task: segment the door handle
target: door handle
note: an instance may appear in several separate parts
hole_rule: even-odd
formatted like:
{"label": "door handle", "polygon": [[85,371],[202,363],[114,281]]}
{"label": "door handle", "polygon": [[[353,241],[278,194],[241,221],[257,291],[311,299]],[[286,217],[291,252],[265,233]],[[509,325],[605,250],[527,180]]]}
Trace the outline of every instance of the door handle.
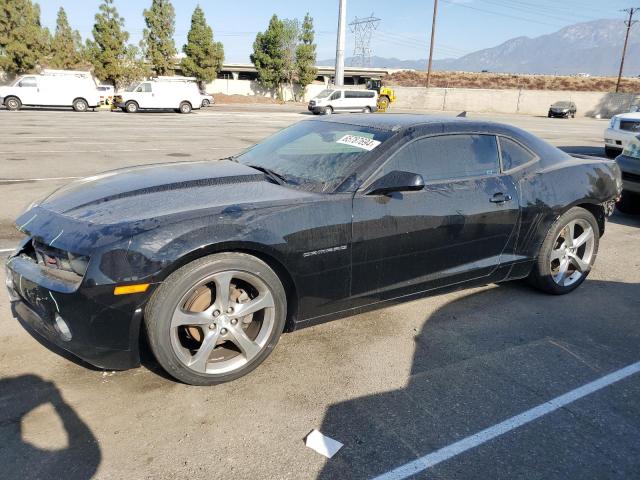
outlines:
{"label": "door handle", "polygon": [[513,199],[512,198],[511,195],[502,193],[503,192],[498,192],[500,193],[495,193],[489,200],[493,203],[504,203],[509,201]]}

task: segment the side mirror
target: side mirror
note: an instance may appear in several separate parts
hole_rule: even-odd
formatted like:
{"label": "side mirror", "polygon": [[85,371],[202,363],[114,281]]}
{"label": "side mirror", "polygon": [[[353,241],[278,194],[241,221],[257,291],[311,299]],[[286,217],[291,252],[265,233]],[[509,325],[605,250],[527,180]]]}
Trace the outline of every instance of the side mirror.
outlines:
{"label": "side mirror", "polygon": [[424,181],[422,176],[418,174],[402,171],[392,171],[387,174],[379,178],[370,185],[365,192],[366,195],[385,195],[393,192],[412,191],[422,190],[424,187]]}

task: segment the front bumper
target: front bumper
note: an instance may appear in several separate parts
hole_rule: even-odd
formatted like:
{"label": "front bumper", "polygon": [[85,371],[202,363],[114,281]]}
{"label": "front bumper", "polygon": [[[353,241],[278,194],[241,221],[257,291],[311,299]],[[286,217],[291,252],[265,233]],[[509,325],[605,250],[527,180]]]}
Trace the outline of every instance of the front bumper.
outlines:
{"label": "front bumper", "polygon": [[640,159],[638,159],[624,155],[619,155],[616,160],[622,172],[623,190],[636,193],[640,193]]}
{"label": "front bumper", "polygon": [[570,112],[568,111],[564,112],[560,111],[555,111],[549,110],[548,115],[550,117],[562,118],[566,118],[570,116]]}
{"label": "front bumper", "polygon": [[637,133],[620,130],[616,129],[609,128],[604,131],[604,138],[605,146],[611,149],[618,150],[621,152],[624,150],[630,141],[637,136]]}
{"label": "front bumper", "polygon": [[34,332],[44,339],[46,344],[52,344],[99,368],[115,370],[122,370],[139,366],[139,334],[142,317],[144,299],[137,295],[126,295],[121,298],[113,296],[113,285],[95,286],[73,285],[48,274],[46,267],[42,267],[26,257],[16,254],[8,260],[6,266],[7,284],[13,314],[25,328]]}

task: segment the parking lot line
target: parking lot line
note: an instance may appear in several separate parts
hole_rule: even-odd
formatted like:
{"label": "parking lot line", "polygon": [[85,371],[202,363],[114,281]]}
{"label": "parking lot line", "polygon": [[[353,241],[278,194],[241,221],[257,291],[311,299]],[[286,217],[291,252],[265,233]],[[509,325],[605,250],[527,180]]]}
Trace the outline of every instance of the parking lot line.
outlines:
{"label": "parking lot line", "polygon": [[500,436],[561,408],[573,402],[615,383],[639,372],[640,372],[640,361],[632,364],[564,394],[495,425],[401,466],[375,477],[374,480],[397,480],[404,479],[416,474]]}

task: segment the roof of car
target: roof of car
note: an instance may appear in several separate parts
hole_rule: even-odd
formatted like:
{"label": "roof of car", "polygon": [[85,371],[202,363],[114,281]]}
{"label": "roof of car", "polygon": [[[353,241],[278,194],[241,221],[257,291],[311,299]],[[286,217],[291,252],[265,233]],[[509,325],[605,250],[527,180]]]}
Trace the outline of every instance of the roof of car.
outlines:
{"label": "roof of car", "polygon": [[392,114],[387,113],[383,114],[344,114],[327,116],[316,119],[319,121],[324,121],[354,125],[391,131],[397,131],[401,129],[423,125],[462,123],[467,124],[472,123],[478,126],[483,125],[487,127],[498,127],[509,128],[507,125],[499,124],[492,122],[480,120],[472,120],[462,117],[441,116],[421,114]]}
{"label": "roof of car", "polygon": [[420,114],[345,114],[325,116],[310,121],[331,122],[352,125],[368,128],[374,128],[394,132],[400,132],[410,128],[422,127],[426,130],[431,130],[435,133],[476,133],[506,135],[517,140],[525,145],[540,157],[545,165],[569,158],[567,154],[534,135],[517,127],[505,124],[478,119],[471,119],[463,117],[443,116]]}

